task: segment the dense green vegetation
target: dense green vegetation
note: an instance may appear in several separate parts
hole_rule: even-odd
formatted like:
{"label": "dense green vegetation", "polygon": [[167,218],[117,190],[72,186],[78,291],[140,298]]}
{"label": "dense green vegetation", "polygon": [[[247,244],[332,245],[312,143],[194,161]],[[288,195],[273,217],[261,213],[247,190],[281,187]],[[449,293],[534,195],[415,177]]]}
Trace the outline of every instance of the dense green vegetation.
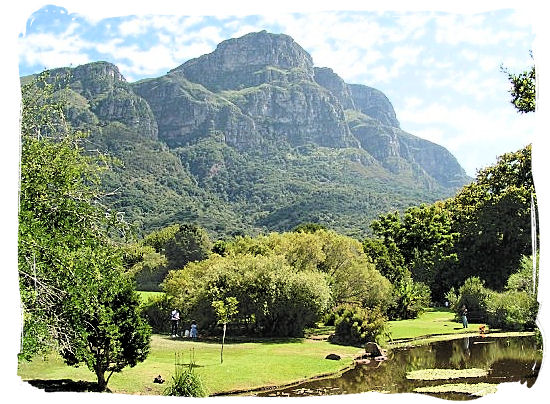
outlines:
{"label": "dense green vegetation", "polygon": [[536,280],[538,276],[538,269],[533,274],[533,262],[531,257],[524,256],[521,262],[520,269],[509,277],[506,283],[506,287],[500,292],[489,289],[479,277],[469,277],[455,293],[454,287],[448,292],[447,297],[451,303],[450,307],[457,313],[462,305],[468,306],[469,316],[477,321],[486,323],[491,327],[500,329],[521,331],[535,329],[538,310]]}
{"label": "dense green vegetation", "polygon": [[[72,68],[52,69],[54,97],[64,105],[65,117],[72,127],[90,134],[86,141],[87,150],[98,150],[117,158],[119,164],[101,174],[102,203],[120,214],[140,236],[176,223],[194,223],[205,229],[214,238],[240,234],[255,235],[271,231],[287,231],[304,222],[316,222],[347,235],[362,237],[370,232],[369,223],[380,213],[396,209],[400,211],[422,202],[431,202],[450,195],[469,179],[452,156],[442,148],[432,150],[435,146],[395,128],[381,126],[378,120],[354,110],[334,116],[323,125],[309,119],[307,128],[302,120],[279,116],[278,108],[263,113],[247,110],[255,101],[281,97],[288,114],[295,113],[292,103],[310,95],[319,102],[335,102],[327,97],[327,91],[304,74],[268,66],[267,71],[287,77],[277,85],[269,83],[216,93],[177,74],[131,83],[126,82],[115,66],[105,62],[98,62]],[[402,149],[410,147],[422,154],[428,148],[446,162],[452,161],[452,168],[435,168],[442,178],[420,164],[425,158],[414,161],[413,155],[386,157],[389,135],[399,137]],[[356,136],[373,138],[369,145],[379,151],[358,146]],[[315,115],[328,111],[325,104],[314,103]],[[222,75],[217,79],[233,81],[238,77]],[[319,126],[314,138],[309,138],[312,126]],[[234,135],[236,126],[240,139],[235,144]],[[245,68],[244,75],[259,77]],[[332,139],[340,131],[345,139]],[[388,100],[384,108],[392,108]],[[352,129],[362,133],[351,134]]]}
{"label": "dense green vegetation", "polygon": [[[377,246],[378,250],[387,253],[387,258],[376,257],[377,265],[382,273],[391,273],[394,279],[405,267],[415,281],[425,283],[430,289],[434,300],[442,303],[446,292],[452,287],[458,287],[470,276],[477,276],[493,289],[502,290],[508,277],[519,269],[522,256],[531,254],[531,197],[536,204],[531,168],[531,145],[518,151],[501,156],[495,165],[479,171],[475,181],[461,189],[455,197],[429,205],[409,208],[402,215],[397,212],[382,215],[372,226],[379,243],[386,247]],[[375,251],[374,242],[364,245],[367,250]]]}

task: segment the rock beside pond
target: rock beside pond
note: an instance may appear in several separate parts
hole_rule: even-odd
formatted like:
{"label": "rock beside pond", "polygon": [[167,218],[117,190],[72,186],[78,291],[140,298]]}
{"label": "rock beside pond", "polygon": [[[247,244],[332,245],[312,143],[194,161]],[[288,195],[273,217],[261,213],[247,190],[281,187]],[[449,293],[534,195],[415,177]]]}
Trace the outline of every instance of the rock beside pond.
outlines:
{"label": "rock beside pond", "polygon": [[365,345],[365,351],[368,356],[373,357],[385,357],[387,352],[383,349],[377,344],[373,342],[367,342]]}
{"label": "rock beside pond", "polygon": [[333,353],[330,354],[325,357],[325,359],[334,360],[340,360],[341,358],[341,356]]}

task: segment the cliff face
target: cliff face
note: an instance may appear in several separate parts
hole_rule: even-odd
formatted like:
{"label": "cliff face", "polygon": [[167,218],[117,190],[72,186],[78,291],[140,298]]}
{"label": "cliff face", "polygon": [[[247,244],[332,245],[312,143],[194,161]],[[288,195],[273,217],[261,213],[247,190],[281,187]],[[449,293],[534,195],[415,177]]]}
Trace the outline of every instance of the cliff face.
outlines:
{"label": "cliff face", "polygon": [[189,61],[160,78],[134,84],[135,91],[148,101],[156,115],[159,126],[159,138],[171,145],[184,145],[206,132],[214,130],[221,131],[227,144],[241,149],[256,148],[264,140],[269,142],[283,139],[294,147],[310,143],[328,147],[358,147],[359,143],[352,135],[345,122],[344,111],[332,92],[321,86],[313,79],[314,71],[311,56],[288,36],[270,34],[264,31],[221,42],[214,52]]}
{"label": "cliff face", "polygon": [[229,90],[237,90],[248,87],[253,87],[265,83],[286,81],[311,80],[313,76],[313,62],[310,55],[287,35],[275,35],[262,31],[258,33],[251,33],[239,38],[226,40],[219,44],[214,52],[189,61],[174,69],[169,73],[181,75],[191,81],[202,85],[212,91]]}
{"label": "cliff face", "polygon": [[[146,228],[192,217],[211,231],[223,233],[237,230],[286,229],[304,221],[317,221],[349,233],[363,232],[379,213],[448,196],[469,180],[456,160],[446,149],[401,130],[392,104],[382,92],[368,86],[347,83],[330,68],[314,66],[311,56],[289,36],[271,34],[264,31],[221,42],[213,52],[188,61],[160,77],[128,84],[115,65],[104,62],[52,70],[53,76],[59,78],[59,92],[68,102],[67,114],[73,126],[90,131],[96,140],[124,161],[127,171],[108,180],[126,193],[114,201],[114,206],[131,212],[130,216]],[[157,200],[148,195],[147,189],[155,189]],[[162,219],[149,221],[155,214]]]}
{"label": "cliff face", "polygon": [[97,62],[76,67],[72,69],[68,68],[62,68],[51,71],[51,77],[65,92],[69,106],[68,115],[74,127],[82,129],[89,129],[90,125],[104,125],[114,122],[118,122],[141,136],[156,139],[158,135],[157,121],[148,103],[142,98],[135,94],[115,65],[105,62]]}

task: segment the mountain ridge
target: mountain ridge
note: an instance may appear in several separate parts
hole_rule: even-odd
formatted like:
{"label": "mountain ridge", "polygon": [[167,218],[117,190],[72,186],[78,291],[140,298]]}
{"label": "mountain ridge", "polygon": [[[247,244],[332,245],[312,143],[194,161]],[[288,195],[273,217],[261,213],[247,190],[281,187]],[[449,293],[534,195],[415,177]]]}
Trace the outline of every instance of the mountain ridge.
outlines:
{"label": "mountain ridge", "polygon": [[[441,146],[403,131],[390,101],[381,91],[364,85],[345,83],[331,68],[314,66],[311,56],[289,36],[262,31],[222,41],[213,52],[188,61],[161,76],[128,83],[116,66],[108,62],[95,62],[73,68],[52,69],[50,75],[59,78],[58,94],[66,99],[68,119],[75,128],[89,131],[91,141],[119,157],[130,171],[119,170],[106,176],[106,187],[119,187],[122,193],[109,201],[114,208],[124,211],[131,222],[143,232],[179,220],[196,221],[217,235],[287,229],[304,221],[316,221],[351,234],[368,232],[368,222],[385,211],[449,196],[470,180],[452,154]],[[137,158],[143,160],[141,167],[133,164]],[[147,183],[156,194],[148,196]],[[159,201],[160,194],[173,201]]]}

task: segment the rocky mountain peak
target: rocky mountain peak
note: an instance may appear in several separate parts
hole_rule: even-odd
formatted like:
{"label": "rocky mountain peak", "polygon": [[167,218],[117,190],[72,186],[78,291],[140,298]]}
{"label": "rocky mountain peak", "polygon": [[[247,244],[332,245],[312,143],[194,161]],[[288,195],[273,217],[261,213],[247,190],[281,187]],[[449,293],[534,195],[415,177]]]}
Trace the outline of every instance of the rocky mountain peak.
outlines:
{"label": "rocky mountain peak", "polygon": [[283,80],[290,73],[293,79],[300,77],[311,80],[313,79],[313,62],[311,56],[288,35],[268,33],[264,31],[247,34],[241,37],[229,39],[220,43],[213,52],[188,61],[170,72],[172,74],[180,74],[190,81],[201,84],[210,90],[215,91],[246,88],[272,81]]}
{"label": "rocky mountain peak", "polygon": [[82,65],[74,68],[72,72],[73,77],[78,80],[83,77],[87,79],[104,80],[111,82],[119,81],[126,82],[126,80],[119,70],[117,66],[109,62],[100,61]]}

